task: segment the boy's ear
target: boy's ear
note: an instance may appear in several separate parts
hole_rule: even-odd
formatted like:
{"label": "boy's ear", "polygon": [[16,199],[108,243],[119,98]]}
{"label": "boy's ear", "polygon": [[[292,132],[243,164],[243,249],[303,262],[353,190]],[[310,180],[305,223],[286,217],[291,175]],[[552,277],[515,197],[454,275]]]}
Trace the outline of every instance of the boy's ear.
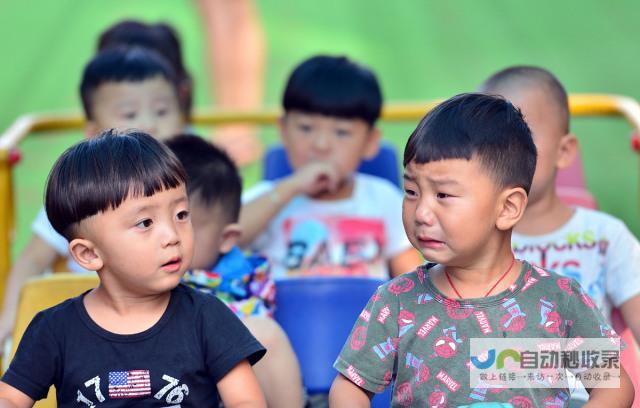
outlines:
{"label": "boy's ear", "polygon": [[520,187],[505,189],[500,196],[499,202],[498,215],[496,221],[496,226],[499,230],[504,231],[512,229],[515,225],[523,216],[528,200],[528,196],[524,189]]}
{"label": "boy's ear", "polygon": [[380,146],[381,134],[380,129],[374,126],[372,126],[369,131],[368,138],[364,153],[363,158],[369,160],[374,158],[378,154]]}
{"label": "boy's ear", "polygon": [[236,246],[242,234],[242,229],[239,223],[233,223],[225,226],[222,232],[220,242],[220,247],[219,249],[220,253],[226,253],[230,251],[234,246]]}
{"label": "boy's ear", "polygon": [[75,238],[69,244],[69,251],[73,259],[84,269],[95,271],[102,269],[104,262],[92,241],[80,238]]}
{"label": "boy's ear", "polygon": [[557,169],[564,169],[568,167],[573,163],[576,158],[578,151],[578,141],[575,135],[568,133],[562,137],[560,141],[558,155],[558,159],[556,165]]}

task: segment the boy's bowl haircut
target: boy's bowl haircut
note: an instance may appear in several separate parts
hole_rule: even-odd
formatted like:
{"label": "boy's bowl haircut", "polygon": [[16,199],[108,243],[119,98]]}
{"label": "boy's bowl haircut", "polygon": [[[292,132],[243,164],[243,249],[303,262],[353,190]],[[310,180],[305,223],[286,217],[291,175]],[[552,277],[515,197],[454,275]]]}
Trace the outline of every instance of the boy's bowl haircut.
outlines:
{"label": "boy's bowl haircut", "polygon": [[138,47],[118,47],[112,49],[108,49],[98,54],[85,66],[80,86],[80,94],[85,115],[88,120],[93,119],[93,95],[99,86],[108,82],[139,82],[159,76],[164,78],[172,85],[178,97],[179,91],[178,79],[174,70],[164,58],[154,51]]}
{"label": "boy's bowl haircut", "polygon": [[455,96],[438,105],[423,118],[409,138],[405,149],[403,163],[405,167],[411,162],[421,164],[448,159],[461,159],[470,160],[476,156],[482,165],[501,187],[521,187],[528,193],[530,189],[536,164],[536,148],[532,139],[531,132],[520,111],[503,98],[476,93],[468,93]]}
{"label": "boy's bowl haircut", "polygon": [[111,26],[101,33],[96,49],[98,53],[108,49],[128,47],[141,47],[157,53],[163,57],[171,66],[175,72],[180,86],[180,101],[183,114],[188,121],[191,117],[192,103],[192,79],[183,62],[180,40],[177,32],[173,27],[165,23],[150,24],[135,20],[123,20]]}
{"label": "boy's bowl haircut", "polygon": [[69,240],[73,238],[74,228],[79,222],[97,213],[116,208],[129,196],[150,196],[157,192],[177,187],[186,183],[186,176],[182,165],[168,148],[146,133],[131,131],[119,134],[112,129],[103,132],[97,137],[83,141],[66,150],[56,162],[48,177],[45,198],[45,206],[48,218],[55,230]]}
{"label": "boy's bowl haircut", "polygon": [[332,56],[320,55],[311,58],[298,65],[290,75],[285,88],[282,102],[285,112],[297,111],[309,114],[318,114],[348,119],[362,119],[372,127],[380,116],[382,104],[382,94],[378,80],[374,72],[365,66],[358,64],[343,56]]}

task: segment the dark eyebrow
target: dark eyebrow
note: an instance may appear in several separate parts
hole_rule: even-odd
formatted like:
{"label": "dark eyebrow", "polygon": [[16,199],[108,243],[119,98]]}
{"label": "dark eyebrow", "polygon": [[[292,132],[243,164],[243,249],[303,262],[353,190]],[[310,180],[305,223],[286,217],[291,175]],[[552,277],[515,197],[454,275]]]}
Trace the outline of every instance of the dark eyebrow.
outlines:
{"label": "dark eyebrow", "polygon": [[448,178],[436,178],[428,177],[427,175],[427,179],[432,183],[436,185],[459,185],[459,182],[454,179]]}
{"label": "dark eyebrow", "polygon": [[415,181],[415,177],[405,172],[404,174],[403,172],[403,178],[404,180],[412,182]]}
{"label": "dark eyebrow", "polygon": [[158,207],[157,205],[146,205],[139,207],[134,209],[134,210],[132,213],[136,215],[146,211],[154,209]]}
{"label": "dark eyebrow", "polygon": [[[439,186],[448,185],[459,185],[459,182],[454,179],[448,178],[435,178],[427,176],[427,180],[432,184],[434,184]],[[412,175],[405,172],[403,175],[403,178],[405,181],[414,182],[416,181],[416,177]]]}
{"label": "dark eyebrow", "polygon": [[187,202],[188,200],[188,199],[187,195],[180,196],[182,197],[173,200],[172,204],[178,204],[183,202]]}
{"label": "dark eyebrow", "polygon": [[[158,205],[145,205],[143,206],[135,209],[133,213],[136,215],[148,210],[152,210],[160,206]],[[186,194],[176,199],[171,202],[172,205],[176,205],[184,202],[188,202],[188,198]]]}

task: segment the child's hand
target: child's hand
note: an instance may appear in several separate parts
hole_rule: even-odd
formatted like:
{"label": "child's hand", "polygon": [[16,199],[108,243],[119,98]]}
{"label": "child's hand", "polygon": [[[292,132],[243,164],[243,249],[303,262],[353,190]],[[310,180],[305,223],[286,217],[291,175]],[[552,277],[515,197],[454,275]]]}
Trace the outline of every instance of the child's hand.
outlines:
{"label": "child's hand", "polygon": [[318,195],[324,192],[331,192],[337,189],[339,181],[339,175],[334,165],[328,162],[313,162],[297,170],[293,177],[300,193],[303,193],[312,196]]}

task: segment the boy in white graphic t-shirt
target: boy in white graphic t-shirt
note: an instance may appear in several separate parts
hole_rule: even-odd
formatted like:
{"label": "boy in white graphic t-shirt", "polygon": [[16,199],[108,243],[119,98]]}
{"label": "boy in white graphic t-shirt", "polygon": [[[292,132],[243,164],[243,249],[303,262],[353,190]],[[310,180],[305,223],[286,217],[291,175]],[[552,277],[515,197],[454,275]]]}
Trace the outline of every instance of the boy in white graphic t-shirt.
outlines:
{"label": "boy in white graphic t-shirt", "polygon": [[355,172],[361,161],[375,156],[379,148],[380,132],[375,126],[381,110],[382,96],[375,74],[370,70],[343,57],[317,56],[305,61],[294,70],[287,83],[283,99],[284,114],[280,121],[281,137],[294,173],[277,181],[259,183],[245,194],[240,223],[244,231],[242,244],[269,256],[274,278],[307,275],[365,275],[385,278],[413,270],[420,262],[420,256],[411,246],[403,230],[401,215],[402,195],[398,188],[385,180]]}

